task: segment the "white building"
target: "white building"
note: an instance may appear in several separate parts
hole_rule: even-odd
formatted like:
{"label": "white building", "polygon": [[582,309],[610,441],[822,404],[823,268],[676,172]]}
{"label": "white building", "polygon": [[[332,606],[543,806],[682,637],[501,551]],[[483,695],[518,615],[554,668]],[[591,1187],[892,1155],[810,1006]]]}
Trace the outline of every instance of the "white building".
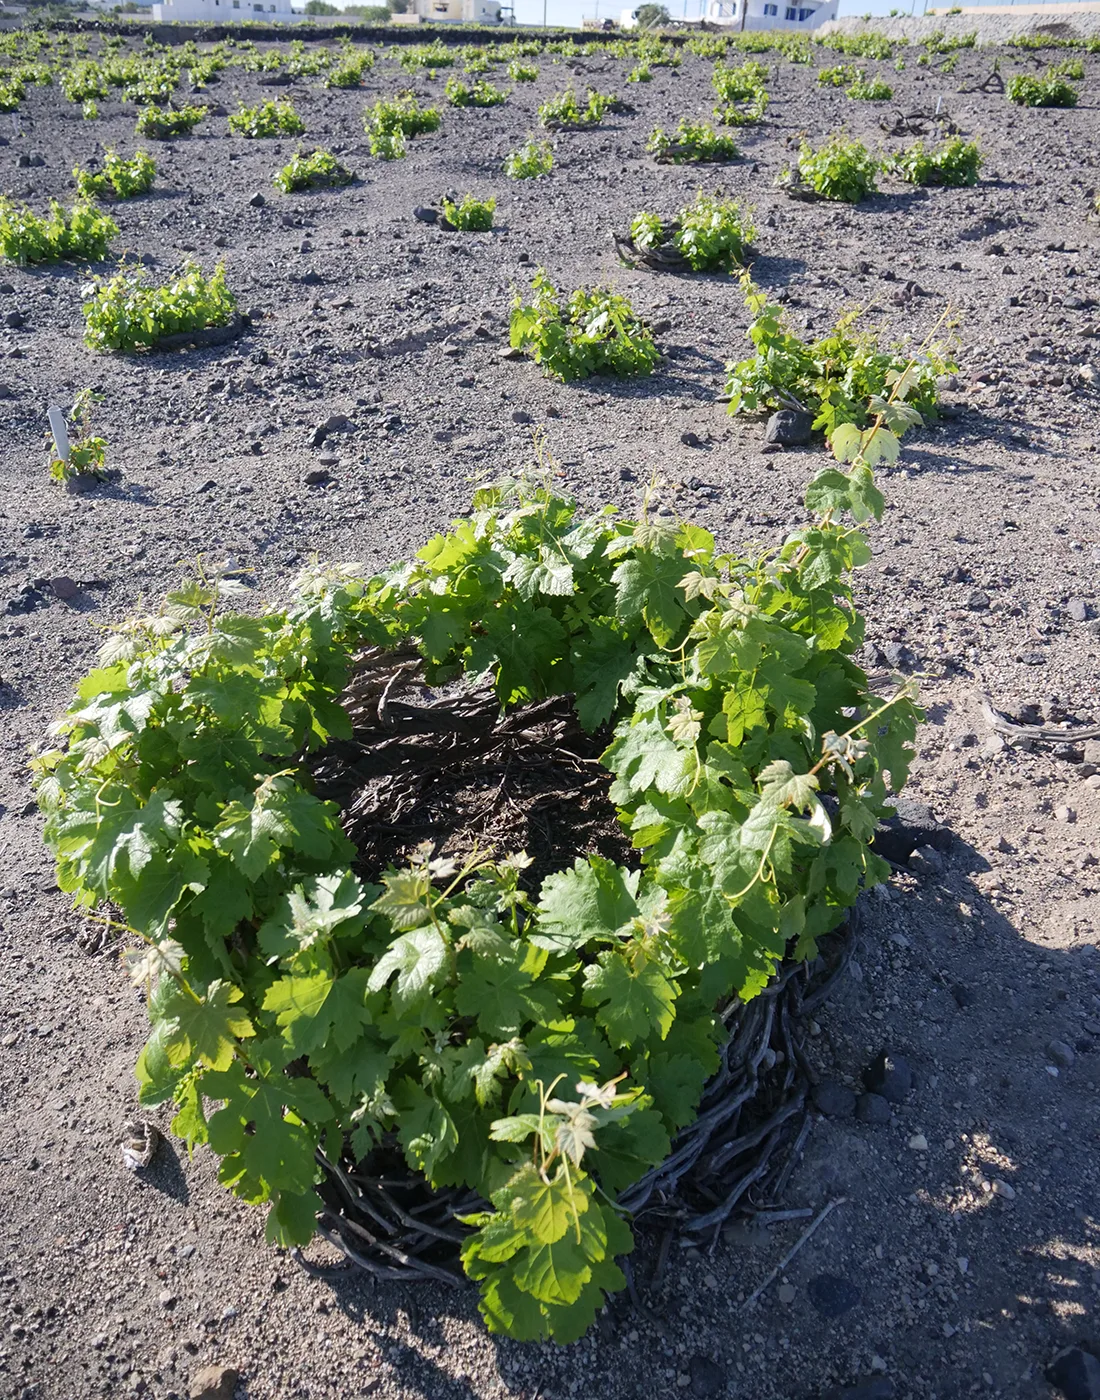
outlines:
{"label": "white building", "polygon": [[[698,20],[688,21],[690,25],[701,22],[727,29],[744,30],[814,30],[824,23],[837,19],[839,0],[760,0],[706,0],[705,7]],[[636,28],[636,10],[623,10],[620,25],[625,30]]]}
{"label": "white building", "polygon": [[740,30],[813,30],[826,22],[837,19],[839,0],[778,0],[708,0],[705,18],[707,22]]}
{"label": "white building", "polygon": [[503,10],[511,11],[511,6],[503,4],[503,0],[414,0],[409,15],[397,15],[393,17],[397,22],[448,23],[469,23],[494,26],[504,23]]}
{"label": "white building", "polygon": [[273,22],[292,22],[301,18],[301,14],[292,10],[290,0],[161,0],[153,5],[153,19],[164,22],[194,22],[223,23],[246,20]]}

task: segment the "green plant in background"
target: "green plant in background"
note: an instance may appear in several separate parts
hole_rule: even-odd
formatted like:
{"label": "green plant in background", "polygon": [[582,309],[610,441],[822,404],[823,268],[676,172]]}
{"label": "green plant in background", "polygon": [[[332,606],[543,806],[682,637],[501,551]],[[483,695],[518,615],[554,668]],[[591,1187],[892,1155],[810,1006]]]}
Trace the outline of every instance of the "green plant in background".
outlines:
{"label": "green plant in background", "polygon": [[763,119],[770,98],[764,85],[767,76],[767,68],[759,62],[749,60],[736,67],[728,67],[721,64],[716,65],[712,75],[712,85],[720,100],[714,111],[715,118],[724,124],[738,126],[755,124]]}
{"label": "green plant in background", "polygon": [[236,300],[226,283],[224,266],[219,264],[208,279],[195,263],[187,263],[176,278],[162,286],[150,285],[143,272],[123,272],[106,281],[101,280],[92,285],[90,298],[82,304],[85,321],[85,342],[90,348],[101,351],[128,351],[151,347],[164,336],[227,325],[235,314]]}
{"label": "green plant in background", "polygon": [[752,320],[746,333],[756,350],[752,357],[726,366],[730,414],[770,408],[795,408],[814,414],[814,429],[823,429],[830,439],[839,425],[850,424],[862,429],[875,414],[867,406],[886,395],[903,370],[906,376],[906,401],[922,416],[935,418],[938,397],[937,378],[958,369],[946,349],[934,343],[915,358],[904,344],[882,349],[875,334],[852,331],[859,312],[842,315],[829,335],[813,342],[804,341],[791,330],[781,306],[769,303],[766,293],[755,287],[746,272],[741,281]]}
{"label": "green plant in background", "polygon": [[735,200],[722,200],[700,190],[693,204],[681,208],[674,223],[666,227],[658,216],[644,212],[636,215],[631,224],[631,241],[636,249],[648,251],[670,241],[695,271],[728,271],[747,262],[750,243],[756,232],[750,212]]}
{"label": "green plant in background", "polygon": [[166,140],[188,135],[207,116],[207,110],[204,106],[187,105],[181,108],[166,109],[150,106],[143,109],[139,115],[135,129],[137,135],[159,140]]}
{"label": "green plant in background", "polygon": [[843,88],[856,81],[859,76],[859,69],[853,64],[845,64],[819,69],[817,76],[817,81],[819,85]]}
{"label": "green plant in background", "polygon": [[95,101],[91,99],[86,99],[82,105],[82,120],[98,120],[100,115],[99,109]]}
{"label": "green plant in background", "polygon": [[815,151],[805,139],[801,143],[798,161],[798,174],[802,182],[821,198],[834,201],[856,203],[876,191],[875,179],[879,164],[861,142],[836,134]]}
{"label": "green plant in background", "polygon": [[49,215],[42,217],[4,195],[0,200],[0,256],[19,265],[41,262],[72,260],[100,261],[108,255],[111,240],[119,234],[118,226],[110,216],[88,201],[77,202],[68,212],[57,200],[51,200]]}
{"label": "green plant in background", "polygon": [[937,30],[920,42],[926,53],[936,55],[940,54],[955,53],[962,50],[972,49],[976,46],[977,38],[976,30],[961,35],[947,36],[944,30]]}
{"label": "green plant in background", "polygon": [[252,139],[270,138],[279,136],[300,134],[305,131],[305,124],[289,100],[268,100],[251,108],[241,105],[238,110],[228,116],[228,127],[234,133]]}
{"label": "green plant in background", "polygon": [[363,117],[372,155],[385,159],[403,158],[406,148],[406,139],[438,130],[441,120],[438,110],[433,107],[421,108],[412,93],[405,93],[392,100],[378,99],[372,107],[365,109]]}
{"label": "green plant in background", "polygon": [[122,96],[123,100],[143,107],[150,104],[160,106],[169,103],[178,83],[178,71],[174,68],[158,68],[144,72],[135,80],[127,84],[123,89]]}
{"label": "green plant in background", "polygon": [[605,288],[577,289],[565,304],[541,268],[533,279],[531,300],[525,303],[518,293],[514,298],[510,324],[510,346],[527,352],[549,375],[566,382],[602,373],[623,376],[652,373],[660,358],[650,330],[635,314],[628,300]]}
{"label": "green plant in background", "polygon": [[103,396],[86,387],[77,393],[67,418],[68,432],[68,449],[64,458],[59,453],[58,443],[51,438],[53,447],[48,466],[49,475],[56,481],[67,482],[78,477],[97,480],[105,477],[106,440],[92,432],[93,407],[103,401]]}
{"label": "green plant in background", "polygon": [[456,231],[473,232],[485,232],[492,230],[496,204],[494,197],[481,202],[468,192],[459,203],[445,196],[441,200],[442,217],[445,224]]}
{"label": "green plant in background", "polygon": [[627,75],[626,81],[632,83],[646,83],[652,80],[652,73],[650,65],[642,63],[635,66]]}
{"label": "green plant in background", "polygon": [[550,173],[553,167],[553,152],[549,142],[539,142],[530,138],[523,146],[509,153],[505,159],[503,166],[504,173],[512,179],[528,179],[537,178]]}
{"label": "green plant in background", "polygon": [[884,60],[892,58],[895,44],[905,44],[905,40],[892,40],[874,30],[857,33],[831,32],[827,34],[815,33],[814,42],[818,45],[852,56],[865,59]]}
{"label": "green plant in background", "polygon": [[845,89],[846,96],[853,100],[878,101],[889,101],[893,96],[893,90],[888,83],[878,77],[868,78],[865,73],[860,72],[856,79]]}
{"label": "green plant in background", "polygon": [[61,71],[59,77],[59,82],[66,98],[73,102],[81,102],[91,99],[105,100],[109,95],[109,86],[99,66],[89,62],[81,62]]}
{"label": "green plant in background", "polygon": [[127,199],[147,192],[152,186],[156,172],[155,160],[147,153],[139,150],[129,159],[122,157],[112,148],[108,147],[104,154],[102,171],[93,173],[76,166],[72,172],[80,197],[87,200],[101,198],[110,192],[119,199]]}
{"label": "green plant in background", "polygon": [[[809,959],[864,889],[889,873],[868,843],[908,771],[917,716],[908,689],[880,699],[853,658],[865,634],[849,573],[872,556],[858,522],[883,509],[867,460],[911,423],[900,378],[864,436],[809,484],[809,520],[775,550],[719,555],[707,530],[646,515],[633,522],[515,483],[476,492],[472,512],[402,565],[374,573],[315,568],[290,609],[235,615],[230,581],[202,574],[114,635],[56,731],[61,748],[36,760],[36,785],[60,885],[86,910],[108,900],[138,938],[130,975],[147,993],[151,1035],[137,1063],[142,1104],[175,1104],[174,1132],[221,1157],[220,1180],[246,1200],[268,1206],[267,1237],[284,1246],[307,1243],[315,1231],[319,1150],[351,1171],[382,1140],[436,1187],[467,1186],[492,1207],[470,1219],[463,1257],[489,1328],[520,1338],[576,1339],[623,1280],[613,1261],[631,1246],[617,1198],[668,1152],[672,1133],[691,1121],[723,1036],[722,1009],[763,991],[783,958]],[[418,648],[430,683],[443,676],[484,676],[506,710],[543,695],[573,694],[584,727],[608,726],[612,799],[639,855],[634,870],[593,855],[524,889],[525,856],[458,863],[423,851],[369,883],[356,873],[337,807],[314,794],[309,755],[352,731],[339,701],[353,659],[365,646]]]}
{"label": "green plant in background", "polygon": [[683,117],[672,135],[659,128],[655,129],[647,141],[646,150],[660,162],[681,163],[725,163],[737,159],[740,153],[733,138],[719,134],[707,123]]}
{"label": "green plant in background", "polygon": [[540,73],[536,64],[526,63],[514,59],[508,66],[508,76],[515,82],[536,82]]}
{"label": "green plant in background", "polygon": [[890,157],[883,165],[884,170],[909,183],[924,186],[973,186],[977,182],[983,158],[976,142],[966,142],[962,137],[956,136],[948,139],[935,149],[927,148],[924,142],[919,140],[904,150]]}
{"label": "green plant in background", "polygon": [[25,96],[25,89],[22,82],[10,76],[7,81],[0,80],[0,112],[15,112]]}
{"label": "green plant in background", "polygon": [[374,67],[374,56],[369,50],[362,50],[346,54],[327,71],[324,86],[331,89],[347,89],[359,87],[362,83],[364,74]]}
{"label": "green plant in background", "polygon": [[398,61],[403,68],[410,71],[417,69],[436,69],[453,66],[455,62],[455,52],[437,39],[428,44],[402,46],[397,52]]}
{"label": "green plant in background", "polygon": [[455,75],[447,79],[445,86],[445,95],[450,105],[462,107],[478,107],[485,108],[503,104],[507,99],[508,94],[484,79],[479,79],[471,85],[467,84]]}
{"label": "green plant in background", "polygon": [[1010,79],[1006,90],[1009,101],[1021,106],[1051,108],[1068,108],[1076,106],[1079,94],[1071,81],[1060,75],[1049,72],[1042,76],[1019,74]]}
{"label": "green plant in background", "polygon": [[1085,69],[1081,58],[1069,58],[1049,66],[1046,75],[1056,77],[1063,77],[1077,81],[1083,81],[1085,77]]}
{"label": "green plant in background", "polygon": [[305,153],[299,150],[289,163],[273,176],[273,183],[286,194],[312,188],[332,188],[347,185],[355,179],[354,175],[329,152],[320,149]]}
{"label": "green plant in background", "polygon": [[580,105],[575,91],[571,88],[541,104],[538,109],[538,119],[542,125],[551,129],[562,129],[591,126],[599,123],[616,102],[614,96],[600,93],[594,89],[588,89],[585,106]]}

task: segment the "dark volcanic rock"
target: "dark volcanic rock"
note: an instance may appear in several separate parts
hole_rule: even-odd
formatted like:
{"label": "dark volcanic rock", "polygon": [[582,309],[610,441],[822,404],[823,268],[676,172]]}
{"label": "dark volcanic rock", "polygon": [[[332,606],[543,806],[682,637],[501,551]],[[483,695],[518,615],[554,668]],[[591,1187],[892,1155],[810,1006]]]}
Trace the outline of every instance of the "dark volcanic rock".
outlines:
{"label": "dark volcanic rock", "polygon": [[793,410],[781,410],[771,415],[765,428],[765,443],[783,446],[796,446],[810,443],[813,419],[809,413]]}
{"label": "dark volcanic rock", "polygon": [[884,1049],[863,1072],[863,1081],[868,1092],[877,1094],[894,1104],[903,1102],[914,1085],[915,1079],[911,1066],[904,1058]]}

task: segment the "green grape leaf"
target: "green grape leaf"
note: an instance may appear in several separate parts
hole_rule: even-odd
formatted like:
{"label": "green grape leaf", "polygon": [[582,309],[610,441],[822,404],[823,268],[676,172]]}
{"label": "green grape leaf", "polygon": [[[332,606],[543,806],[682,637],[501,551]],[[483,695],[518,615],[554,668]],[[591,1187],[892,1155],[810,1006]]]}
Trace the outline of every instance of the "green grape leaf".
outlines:
{"label": "green grape leaf", "polygon": [[624,560],[617,567],[611,579],[617,585],[616,610],[619,616],[628,623],[642,617],[659,647],[669,646],[688,620],[685,596],[679,586],[684,572],[683,557],[677,553],[659,554],[643,550]]}
{"label": "green grape leaf", "polygon": [[370,973],[368,987],[371,992],[381,991],[396,974],[392,995],[395,1007],[400,1011],[407,1009],[431,991],[447,968],[449,952],[448,945],[442,933],[435,926],[413,930],[404,934],[392,943]]}
{"label": "green grape leaf", "polygon": [[649,717],[633,723],[625,722],[617,727],[613,741],[602,757],[603,764],[618,776],[612,790],[612,799],[617,802],[624,802],[654,786],[661,793],[674,796],[685,792],[690,786],[695,769],[695,757],[693,751],[677,744],[657,718]]}
{"label": "green grape leaf", "polygon": [[555,952],[569,952],[593,940],[606,942],[639,914],[637,895],[640,873],[627,871],[597,854],[586,859],[577,858],[572,869],[549,875],[543,882],[538,908],[538,926],[529,939],[538,947]]}
{"label": "green grape leaf", "polygon": [[623,949],[601,953],[596,963],[588,965],[584,971],[585,986],[583,1001],[586,1006],[597,1006],[596,1020],[606,1029],[612,1045],[621,1047],[646,1039],[655,1032],[662,1039],[666,1036],[676,1014],[675,1005],[679,989],[660,962],[653,958],[638,944]]}
{"label": "green grape leaf", "polygon": [[269,1244],[274,1244],[286,1248],[308,1244],[315,1234],[317,1216],[322,1207],[322,1203],[315,1190],[300,1193],[280,1190],[269,1212],[265,1228],[265,1238]]}
{"label": "green grape leaf", "polygon": [[517,1227],[529,1233],[537,1243],[551,1244],[561,1239],[588,1207],[588,1196],[574,1189],[565,1171],[560,1168],[551,1179],[545,1180],[532,1163],[527,1163],[517,1171],[507,1184],[493,1195],[493,1204],[502,1212],[510,1215]]}
{"label": "green grape leaf", "polygon": [[249,1018],[239,1006],[244,996],[240,988],[222,981],[216,981],[210,985],[204,997],[194,1000],[189,997],[180,997],[175,1002],[170,1023],[172,1035],[168,1047],[168,1058],[175,1066],[188,1065],[197,1059],[214,1070],[225,1071],[234,1061],[238,1040],[253,1037],[255,1031]]}
{"label": "green grape leaf", "polygon": [[362,1029],[371,1019],[366,1001],[370,969],[357,967],[338,977],[323,969],[284,977],[274,982],[267,990],[263,1004],[264,1010],[274,1012],[288,1044],[297,1054],[309,1054],[330,1046],[338,1052],[346,1051],[356,1042]]}
{"label": "green grape leaf", "polygon": [[459,1013],[476,1019],[480,1031],[487,1036],[509,1036],[518,1034],[528,1022],[544,1023],[552,1018],[558,1009],[558,1002],[551,988],[537,984],[531,969],[530,949],[518,944],[507,956],[499,959],[465,956],[455,997],[455,1006]]}

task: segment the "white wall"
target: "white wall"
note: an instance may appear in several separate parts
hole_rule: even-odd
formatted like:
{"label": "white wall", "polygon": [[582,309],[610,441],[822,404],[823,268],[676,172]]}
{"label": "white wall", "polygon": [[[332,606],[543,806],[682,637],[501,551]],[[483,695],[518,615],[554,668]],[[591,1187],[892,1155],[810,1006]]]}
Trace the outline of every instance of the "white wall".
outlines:
{"label": "white wall", "polygon": [[292,10],[290,0],[235,0],[196,0],[163,0],[153,5],[154,20],[168,22],[228,22],[250,20],[272,22],[291,21],[297,18]]}

